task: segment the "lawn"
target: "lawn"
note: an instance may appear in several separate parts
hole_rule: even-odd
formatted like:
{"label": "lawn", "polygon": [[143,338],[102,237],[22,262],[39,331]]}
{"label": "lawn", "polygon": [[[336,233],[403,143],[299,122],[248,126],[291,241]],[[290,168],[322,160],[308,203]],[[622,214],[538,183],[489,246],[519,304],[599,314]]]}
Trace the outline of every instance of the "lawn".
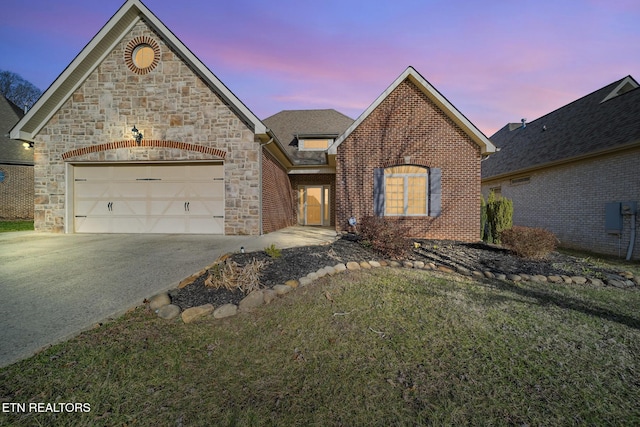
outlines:
{"label": "lawn", "polygon": [[34,230],[34,224],[33,220],[29,221],[0,221],[0,233],[2,232],[25,231]]}
{"label": "lawn", "polygon": [[[24,403],[26,414],[15,409],[0,415],[0,425],[136,425],[148,426],[275,425],[289,426],[432,425],[640,425],[640,291],[605,287],[481,281],[423,271],[385,268],[326,277],[256,310],[223,320],[208,319],[187,326],[180,321],[162,321],[144,307],[0,371],[0,398],[3,403]],[[85,403],[78,408],[91,412],[29,412],[28,403]]]}

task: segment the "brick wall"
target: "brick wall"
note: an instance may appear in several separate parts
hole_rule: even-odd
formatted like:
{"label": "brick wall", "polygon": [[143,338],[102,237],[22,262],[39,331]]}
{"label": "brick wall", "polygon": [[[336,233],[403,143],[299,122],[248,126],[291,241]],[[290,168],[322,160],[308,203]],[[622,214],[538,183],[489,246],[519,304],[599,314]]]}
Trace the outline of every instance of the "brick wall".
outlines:
{"label": "brick wall", "polygon": [[383,101],[339,147],[336,159],[337,230],[346,230],[348,218],[352,216],[359,218],[373,214],[373,180],[374,168],[405,163],[405,156],[411,156],[408,163],[442,169],[442,214],[438,217],[402,217],[397,219],[410,225],[412,237],[474,241],[479,240],[480,216],[480,148],[423,93],[410,80],[405,80]]}
{"label": "brick wall", "polygon": [[[66,205],[65,165],[61,154],[90,146],[131,139],[131,128],[135,125],[144,135],[145,140],[174,141],[219,149],[225,153],[225,233],[230,235],[245,234],[254,235],[260,232],[260,147],[252,132],[234,113],[142,20],[124,38],[52,117],[36,137],[34,155],[35,159],[35,230],[60,232],[64,231]],[[127,147],[88,153],[65,159],[69,162],[130,162],[210,160],[220,158],[207,152],[166,147]],[[127,64],[125,52],[135,38],[139,40],[156,41],[160,59],[156,68],[147,73],[134,72]]]}
{"label": "brick wall", "polygon": [[[605,233],[605,202],[634,201],[640,203],[640,178],[638,178],[638,166],[640,162],[640,149],[631,150],[580,161],[541,170],[534,173],[522,175],[531,177],[528,183],[512,184],[509,179],[486,181],[481,185],[486,199],[490,188],[501,187],[501,195],[514,201],[514,225],[546,228],[556,234],[563,246],[586,250],[599,253],[626,256],[630,238],[630,217],[626,217],[622,236]],[[640,259],[640,238],[637,238],[633,258]],[[640,220],[637,220],[637,234],[640,234]]]}
{"label": "brick wall", "polygon": [[336,194],[335,175],[331,174],[300,175],[299,175],[292,174],[290,177],[294,193],[294,200],[297,213],[299,200],[298,199],[298,188],[301,186],[329,186],[330,208],[329,206],[330,225],[335,226],[336,222],[335,218],[336,206]]}
{"label": "brick wall", "polygon": [[10,165],[2,164],[0,169],[4,174],[5,178],[0,184],[0,220],[28,220],[33,219],[34,203],[34,169],[32,166]]}
{"label": "brick wall", "polygon": [[293,191],[286,171],[265,148],[263,148],[262,165],[262,180],[263,208],[262,217],[263,233],[269,233],[296,224],[296,206],[293,199]]}

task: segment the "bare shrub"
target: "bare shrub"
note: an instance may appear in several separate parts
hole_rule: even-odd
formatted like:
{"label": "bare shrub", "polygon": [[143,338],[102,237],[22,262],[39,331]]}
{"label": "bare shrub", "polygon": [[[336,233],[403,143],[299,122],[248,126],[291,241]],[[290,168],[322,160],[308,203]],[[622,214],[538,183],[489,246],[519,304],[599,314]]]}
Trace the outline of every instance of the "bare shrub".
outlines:
{"label": "bare shrub", "polygon": [[517,226],[515,226],[510,229],[502,231],[501,236],[502,244],[520,257],[534,259],[542,259],[555,250],[559,241],[554,234],[546,229]]}
{"label": "bare shrub", "polygon": [[408,249],[408,227],[404,225],[399,221],[376,216],[367,216],[362,219],[360,226],[360,233],[363,239],[363,243],[369,243],[372,248],[384,256],[393,259],[402,258],[406,253]]}
{"label": "bare shrub", "polygon": [[260,289],[261,285],[260,280],[260,274],[263,269],[268,263],[264,261],[259,261],[254,258],[251,262],[242,267],[232,261],[228,260],[222,263],[216,264],[208,270],[208,275],[204,285],[215,289],[224,288],[231,291],[239,290],[246,294],[250,293],[251,291]]}

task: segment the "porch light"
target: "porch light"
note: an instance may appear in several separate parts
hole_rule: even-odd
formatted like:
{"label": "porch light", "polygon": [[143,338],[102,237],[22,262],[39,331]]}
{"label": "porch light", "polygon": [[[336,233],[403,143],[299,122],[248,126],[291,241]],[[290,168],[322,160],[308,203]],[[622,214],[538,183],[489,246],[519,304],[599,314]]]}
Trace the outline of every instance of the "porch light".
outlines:
{"label": "porch light", "polygon": [[29,150],[33,148],[34,144],[33,142],[23,142],[23,144],[22,144],[25,150]]}
{"label": "porch light", "polygon": [[143,134],[137,129],[135,125],[134,126],[131,131],[132,131],[132,133],[137,145],[140,145],[143,138]]}

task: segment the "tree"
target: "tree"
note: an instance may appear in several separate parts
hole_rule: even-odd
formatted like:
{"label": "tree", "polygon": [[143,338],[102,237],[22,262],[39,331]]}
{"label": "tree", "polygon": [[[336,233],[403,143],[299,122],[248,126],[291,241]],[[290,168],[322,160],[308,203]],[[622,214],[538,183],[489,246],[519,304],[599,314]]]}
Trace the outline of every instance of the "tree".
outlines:
{"label": "tree", "polygon": [[27,81],[17,74],[9,71],[0,70],[0,95],[4,96],[13,103],[22,108],[30,109],[42,94],[41,90],[31,83]]}

